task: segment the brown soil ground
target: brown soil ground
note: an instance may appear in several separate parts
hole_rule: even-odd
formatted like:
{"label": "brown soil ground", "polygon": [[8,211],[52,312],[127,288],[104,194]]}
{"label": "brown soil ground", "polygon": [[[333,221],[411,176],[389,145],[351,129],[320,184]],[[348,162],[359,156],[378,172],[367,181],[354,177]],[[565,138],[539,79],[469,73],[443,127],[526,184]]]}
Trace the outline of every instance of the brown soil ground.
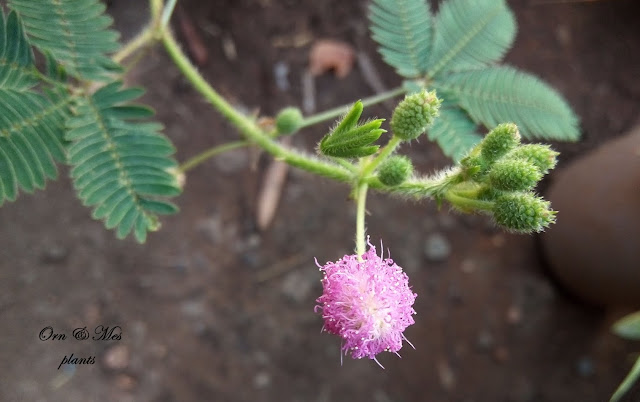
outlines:
{"label": "brown soil ground", "polygon": [[[256,197],[267,157],[254,166],[255,154],[241,149],[203,164],[188,177],[179,215],[164,220],[163,228],[142,247],[131,240],[117,241],[75,198],[64,168],[59,182],[0,209],[0,371],[0,401],[454,401],[465,402],[524,401],[605,401],[630,368],[630,356],[640,345],[618,339],[608,331],[615,314],[581,304],[557,286],[547,274],[534,237],[504,234],[481,217],[456,215],[431,203],[407,203],[378,194],[370,197],[368,229],[376,244],[382,237],[394,259],[407,270],[418,296],[416,323],[405,332],[417,349],[403,348],[401,360],[391,354],[380,357],[384,371],[371,361],[346,359],[340,368],[339,339],[319,332],[323,322],[312,311],[321,289],[313,258],[333,261],[352,250],[355,212],[345,186],[291,170],[274,223],[265,233],[255,230]],[[517,42],[505,61],[540,76],[564,94],[582,119],[584,140],[576,144],[558,144],[562,164],[632,127],[640,114],[640,8],[636,0],[606,0],[565,4],[528,0],[509,1],[520,25]],[[179,10],[204,40],[210,61],[200,68],[208,80],[240,107],[270,115],[286,105],[301,105],[301,78],[307,65],[309,44],[290,46],[292,38],[332,38],[346,41],[373,61],[388,88],[399,84],[399,78],[381,61],[367,33],[366,1],[183,0]],[[160,48],[156,48],[132,72],[129,81],[148,87],[146,101],[156,109],[182,160],[207,147],[237,138],[237,134],[184,81]],[[374,94],[357,65],[345,80],[327,74],[316,79],[318,111]],[[146,21],[145,1],[112,0],[109,10],[126,39]],[[437,147],[424,141],[407,150],[423,173],[448,165]],[[70,336],[74,327],[121,326],[122,341],[77,341]],[[437,236],[451,247],[442,262],[429,262],[424,251],[427,240]],[[317,127],[295,136],[294,144],[311,150],[327,127]],[[72,353],[78,357],[96,356],[96,364],[56,370],[62,359]],[[273,70],[278,63],[288,66],[289,90],[276,86]],[[37,335],[47,326],[67,335],[67,340],[41,342]],[[388,118],[390,109],[378,105],[367,112]],[[640,401],[638,386],[625,400]]]}

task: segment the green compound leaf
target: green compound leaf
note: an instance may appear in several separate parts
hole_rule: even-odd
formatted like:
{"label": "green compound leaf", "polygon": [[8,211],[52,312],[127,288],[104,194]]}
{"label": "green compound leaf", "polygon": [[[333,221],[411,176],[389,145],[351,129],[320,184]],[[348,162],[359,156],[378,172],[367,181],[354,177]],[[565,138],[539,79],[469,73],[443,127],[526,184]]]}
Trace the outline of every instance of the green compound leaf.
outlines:
{"label": "green compound leaf", "polygon": [[640,340],[640,312],[635,312],[637,313],[630,314],[624,317],[615,323],[613,327],[613,332],[619,336],[626,339],[635,340]]}
{"label": "green compound leaf", "polygon": [[33,63],[33,54],[24,32],[22,25],[18,17],[14,12],[10,12],[6,18],[1,9],[0,11],[0,87],[7,89],[12,89],[21,91],[33,87],[38,81],[35,75],[35,67]]}
{"label": "green compound leaf", "polygon": [[17,14],[11,11],[5,19],[4,13],[0,12],[0,205],[6,200],[13,201],[18,197],[19,188],[29,193],[44,188],[47,179],[55,179],[57,175],[56,162],[63,162],[66,158],[63,144],[64,122],[68,116],[69,96],[51,91],[44,96],[29,90],[38,82],[35,72],[32,53]]}
{"label": "green compound leaf", "polygon": [[435,21],[435,34],[432,54],[429,58],[430,64],[428,71],[429,76],[434,77],[446,71],[457,70],[480,67],[500,60],[513,43],[516,32],[516,24],[514,16],[503,0],[450,0],[443,2]]}
{"label": "green compound leaf", "polygon": [[441,148],[444,154],[457,162],[468,153],[471,148],[481,141],[483,137],[476,132],[476,124],[469,117],[466,112],[450,102],[444,101],[440,110],[440,115],[434,121],[433,125],[428,129],[427,134],[429,139],[436,142]]}
{"label": "green compound leaf", "polygon": [[354,105],[333,130],[322,139],[319,145],[319,151],[326,156],[348,158],[353,158],[362,157],[374,154],[380,146],[372,145],[386,130],[379,128],[384,119],[371,120],[362,124],[358,123],[363,110],[363,105],[361,101],[357,101]]}
{"label": "green compound leaf", "polygon": [[106,6],[96,0],[9,0],[9,7],[20,14],[31,42],[44,53],[49,53],[62,65],[66,68],[66,72],[80,79],[104,81],[108,80],[110,75],[120,70],[119,65],[111,60],[106,54],[113,52],[119,48],[117,41],[118,33],[112,30],[107,29],[112,23],[112,19],[104,14]]}
{"label": "green compound leaf", "polygon": [[173,171],[177,165],[172,156],[175,150],[169,139],[160,133],[162,125],[137,120],[146,118],[152,114],[149,108],[128,103],[141,95],[143,91],[136,88],[121,89],[121,82],[115,82],[101,88],[93,95],[79,98],[76,103],[74,116],[68,120],[66,139],[72,142],[68,149],[69,161],[73,167],[71,174],[77,193],[85,205],[94,207],[93,218],[104,220],[107,228],[116,228],[118,238],[124,238],[133,230],[137,241],[144,243],[148,231],[156,231],[159,227],[158,214],[171,214],[177,211],[176,206],[162,199],[180,194],[181,190]]}
{"label": "green compound leaf", "polygon": [[481,69],[452,73],[433,83],[439,93],[455,100],[471,117],[476,122],[492,128],[503,122],[514,122],[518,127],[525,138],[539,138],[568,141],[576,141],[579,137],[578,120],[566,102],[555,90],[535,77],[510,67],[487,67]]}
{"label": "green compound leaf", "polygon": [[65,162],[65,153],[63,144],[64,122],[67,118],[70,99],[66,97],[52,93],[47,97],[32,92],[21,92],[11,89],[0,88],[0,203],[7,199],[11,201],[16,199],[19,187],[30,194],[36,189],[44,189],[46,179],[57,179],[57,170],[55,162]]}
{"label": "green compound leaf", "polygon": [[416,77],[425,74],[432,41],[432,16],[426,0],[373,0],[369,8],[370,29],[374,40],[380,45],[379,50],[384,60],[390,65],[395,68],[398,74],[405,77]]}

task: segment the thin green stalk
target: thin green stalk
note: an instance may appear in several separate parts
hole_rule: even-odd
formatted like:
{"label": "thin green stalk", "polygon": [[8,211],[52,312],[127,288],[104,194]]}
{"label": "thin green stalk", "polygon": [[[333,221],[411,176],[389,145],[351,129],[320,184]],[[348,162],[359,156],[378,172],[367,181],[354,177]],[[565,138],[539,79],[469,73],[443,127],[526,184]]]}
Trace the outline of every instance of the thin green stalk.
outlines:
{"label": "thin green stalk", "polygon": [[183,173],[185,173],[190,170],[194,168],[208,159],[225,152],[250,145],[250,142],[246,141],[236,141],[216,146],[211,148],[192,157],[185,162],[179,166],[178,170]]}
{"label": "thin green stalk", "polygon": [[394,135],[387,144],[374,159],[365,166],[362,173],[362,177],[367,177],[372,174],[379,165],[381,163],[395,150],[402,140],[398,137]]}
{"label": "thin green stalk", "polygon": [[[330,109],[326,111],[306,117],[302,123],[301,128],[306,127],[338,117],[347,112],[352,105],[353,104],[349,104]],[[362,102],[365,107],[379,103],[405,93],[407,90],[403,87],[398,87],[388,91],[366,98],[362,99]]]}
{"label": "thin green stalk", "polygon": [[117,52],[112,56],[112,60],[118,63],[120,63],[125,59],[140,49],[145,46],[154,39],[154,29],[153,24],[149,24],[141,31],[130,41]]}
{"label": "thin green stalk", "polygon": [[164,5],[163,7],[163,0],[150,0],[149,3],[150,10],[151,12],[151,16],[153,21],[160,21],[160,19]]}
{"label": "thin green stalk", "polygon": [[169,55],[185,77],[202,96],[206,99],[250,141],[272,154],[275,158],[280,159],[292,165],[319,175],[335,179],[344,182],[352,182],[353,174],[343,167],[314,158],[292,150],[277,143],[259,128],[252,119],[242,114],[235,109],[207,83],[180,48],[172,34],[168,29],[163,32],[162,40]]}
{"label": "thin green stalk", "polygon": [[161,28],[163,31],[168,24],[168,23],[172,15],[174,10],[177,3],[177,0],[168,0],[167,4],[164,9],[162,15],[161,22],[160,20]]}
{"label": "thin green stalk", "polygon": [[358,185],[356,203],[357,201],[356,226],[356,254],[361,261],[362,257],[366,250],[365,225],[366,203],[368,184],[364,182]]}
{"label": "thin green stalk", "polygon": [[633,385],[640,377],[640,357],[639,357],[630,371],[610,399],[610,402],[617,402]]}
{"label": "thin green stalk", "polygon": [[472,210],[492,212],[494,203],[490,201],[485,201],[476,199],[472,199],[461,196],[453,191],[447,191],[444,195],[447,200],[454,206],[464,211],[467,210],[474,211]]}

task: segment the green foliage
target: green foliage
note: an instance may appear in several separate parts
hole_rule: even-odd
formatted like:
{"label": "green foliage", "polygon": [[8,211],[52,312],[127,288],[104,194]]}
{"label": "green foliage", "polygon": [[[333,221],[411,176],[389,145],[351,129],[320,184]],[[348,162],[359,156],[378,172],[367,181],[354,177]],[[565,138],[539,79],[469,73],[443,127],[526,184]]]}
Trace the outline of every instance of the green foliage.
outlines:
{"label": "green foliage", "polygon": [[636,312],[628,315],[616,322],[613,327],[613,332],[619,336],[627,339],[634,340],[640,340],[640,312]]}
{"label": "green foliage", "polygon": [[34,73],[33,55],[22,26],[17,15],[11,11],[5,19],[4,11],[0,10],[1,15],[0,24],[0,82],[2,90],[10,90],[23,91],[32,87],[37,83],[37,79]]}
{"label": "green foliage", "polygon": [[483,137],[476,133],[476,125],[463,110],[448,101],[441,106],[439,117],[434,120],[433,124],[427,133],[430,140],[435,141],[441,148],[444,154],[450,156],[454,161],[458,161],[467,154],[468,150],[481,141]]}
{"label": "green foliage", "polygon": [[438,15],[432,17],[427,0],[372,0],[369,10],[370,28],[383,59],[406,78],[404,85],[410,92],[417,92],[421,86],[435,88],[443,101],[441,115],[428,131],[429,139],[437,142],[446,155],[458,160],[481,139],[474,130],[477,124],[493,127],[505,121],[517,123],[524,137],[574,141],[579,137],[578,120],[562,97],[558,93],[535,77],[510,67],[495,66],[513,44],[516,32],[515,18],[504,0],[445,0],[440,5]]}
{"label": "green foliage", "polygon": [[57,92],[50,91],[46,96],[33,92],[32,87],[38,83],[32,52],[17,15],[12,12],[6,18],[3,12],[0,17],[0,204],[6,200],[15,201],[19,187],[29,193],[36,189],[43,189],[47,178],[52,179],[58,177],[55,162],[65,161],[63,142],[63,129],[69,101],[68,97]]}
{"label": "green foliage", "polygon": [[386,130],[379,128],[384,119],[379,119],[370,121],[363,123],[358,123],[363,110],[363,105],[361,101],[357,101],[342,119],[335,128],[320,141],[319,148],[319,152],[327,156],[347,158],[351,158],[362,157],[374,154],[378,149],[379,145],[372,145]]}
{"label": "green foliage", "polygon": [[441,92],[456,99],[475,121],[491,127],[505,121],[512,121],[517,124],[523,136],[527,138],[540,138],[573,141],[579,138],[578,122],[569,106],[558,93],[535,77],[510,67],[487,67],[485,68],[453,73],[434,83],[435,87]]}
{"label": "green foliage", "polygon": [[122,239],[133,230],[138,241],[144,242],[148,231],[159,229],[157,214],[175,213],[177,209],[174,205],[161,199],[178,195],[181,190],[174,172],[177,163],[170,157],[175,151],[169,140],[159,133],[161,126],[154,123],[137,121],[149,117],[152,113],[151,109],[128,103],[142,94],[142,89],[123,89],[118,81],[100,89],[92,95],[78,98],[74,110],[74,116],[67,123],[66,139],[72,142],[68,149],[69,161],[73,167],[71,174],[76,189],[85,206],[94,206],[93,218],[104,219],[107,228],[117,228],[117,236]]}
{"label": "green foliage", "polygon": [[[112,83],[99,89],[92,95],[67,82],[67,74],[86,82],[106,79],[120,67],[105,54],[118,48],[116,33],[106,29],[113,21],[103,13],[106,7],[95,0],[9,0],[9,7],[13,10],[6,17],[1,9],[0,28],[0,202],[15,200],[20,189],[27,192],[44,188],[46,180],[57,178],[57,163],[68,162],[73,166],[71,174],[79,196],[86,205],[95,207],[93,216],[97,219],[104,219],[108,228],[117,228],[117,236],[124,237],[133,230],[138,241],[143,242],[149,230],[156,230],[159,226],[157,215],[177,212],[177,207],[161,199],[179,194],[180,190],[175,174],[170,170],[176,167],[171,143],[159,133],[161,127],[155,123],[136,121],[150,116],[150,109],[127,103],[141,95],[142,91],[137,89],[122,89],[120,83]],[[35,68],[31,42],[42,52],[46,63],[44,74]]]}
{"label": "green foliage", "polygon": [[423,0],[376,0],[371,3],[369,11],[370,28],[374,40],[380,44],[380,52],[386,62],[396,68],[397,73],[405,77],[416,77],[425,74],[432,41],[432,17],[427,3]]}
{"label": "green foliage", "polygon": [[112,23],[112,19],[104,14],[105,6],[97,0],[9,0],[9,7],[19,13],[23,21],[30,39],[35,46],[44,53],[50,53],[60,64],[64,65],[68,73],[80,79],[104,81],[109,80],[109,76],[120,69],[118,64],[112,61],[107,54],[118,49],[118,34],[114,31],[107,29]]}
{"label": "green foliage", "polygon": [[435,77],[446,72],[481,67],[499,61],[511,46],[514,40],[516,32],[516,23],[513,15],[503,0],[449,0],[442,3],[436,19],[433,51],[429,58],[428,76]]}

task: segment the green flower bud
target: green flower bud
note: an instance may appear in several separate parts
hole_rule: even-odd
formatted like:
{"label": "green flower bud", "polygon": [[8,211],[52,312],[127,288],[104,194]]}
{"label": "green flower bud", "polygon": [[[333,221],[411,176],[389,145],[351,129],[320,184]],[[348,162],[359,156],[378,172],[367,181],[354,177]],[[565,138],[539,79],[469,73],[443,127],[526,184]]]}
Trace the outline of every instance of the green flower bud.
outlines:
{"label": "green flower bud", "polygon": [[520,135],[517,126],[513,122],[499,125],[489,132],[481,143],[482,148],[481,153],[483,159],[489,163],[492,163],[506,154],[517,146],[520,142]]}
{"label": "green flower bud", "polygon": [[286,135],[292,134],[298,131],[302,124],[304,119],[302,113],[298,108],[292,107],[287,107],[279,112],[276,118],[276,128],[279,134]]}
{"label": "green flower bud", "polygon": [[381,164],[378,170],[378,177],[383,184],[387,186],[395,186],[404,182],[413,172],[413,166],[410,159],[405,156],[391,156]]}
{"label": "green flower bud", "polygon": [[509,158],[526,160],[536,166],[543,176],[556,166],[557,160],[557,156],[559,153],[551,149],[549,145],[535,144],[527,144],[517,148],[509,153],[506,157]]}
{"label": "green flower bud", "polygon": [[415,139],[425,132],[428,127],[432,124],[434,118],[438,116],[441,100],[437,98],[435,91],[428,92],[423,89],[421,92],[409,95],[395,108],[390,124],[393,134],[402,139],[408,141]]}
{"label": "green flower bud", "polygon": [[532,189],[538,182],[542,178],[542,174],[536,166],[528,161],[519,159],[498,160],[493,166],[489,174],[489,183],[497,189],[505,191],[522,191]]}
{"label": "green flower bud", "polygon": [[518,192],[514,193],[505,193],[495,201],[493,213],[496,223],[512,231],[523,233],[540,232],[551,224],[555,222],[556,211],[550,210],[550,203],[530,192]]}

